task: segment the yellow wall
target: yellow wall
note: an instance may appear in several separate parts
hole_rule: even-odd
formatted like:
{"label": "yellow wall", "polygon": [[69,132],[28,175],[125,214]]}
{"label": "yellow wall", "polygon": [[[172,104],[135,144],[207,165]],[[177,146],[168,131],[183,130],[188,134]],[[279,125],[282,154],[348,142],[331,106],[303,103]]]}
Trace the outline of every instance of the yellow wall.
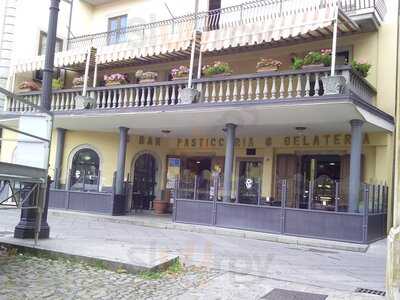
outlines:
{"label": "yellow wall", "polygon": [[[333,144],[335,135],[331,134],[328,144],[322,142],[324,136],[320,134],[321,146],[303,146],[301,141],[298,147],[293,140],[298,137],[290,136],[291,141],[289,147],[285,142],[285,136],[261,137],[245,137],[246,141],[241,137],[241,144],[235,148],[234,173],[237,174],[237,158],[260,158],[263,162],[263,178],[262,193],[264,197],[272,196],[272,189],[275,172],[275,164],[276,155],[284,153],[307,153],[311,154],[326,153],[337,153],[344,154],[349,153],[349,145],[344,142],[344,134],[339,134],[341,141],[338,145]],[[185,145],[185,138],[181,138],[181,142],[174,138],[160,138],[160,144],[156,145],[156,137],[144,137],[143,141],[141,137],[130,134],[127,147],[125,177],[132,176],[134,159],[143,152],[153,153],[157,161],[157,182],[156,193],[158,197],[165,186],[167,168],[166,164],[168,155],[177,156],[195,156],[224,157],[224,143],[219,144],[218,139],[214,147],[209,142],[207,147],[204,142],[202,147],[199,147],[199,137],[195,138],[197,142],[196,148],[191,146],[191,138],[188,139],[189,146]],[[80,147],[87,146],[97,151],[100,157],[101,186],[106,187],[111,187],[113,179],[113,174],[116,170],[119,142],[118,133],[81,132],[67,131],[65,139],[65,143],[61,181],[65,184],[74,151]],[[365,157],[364,180],[371,183],[383,183],[390,184],[387,173],[387,167],[383,162],[391,156],[388,151],[386,134],[369,133],[369,144],[364,144],[363,151]],[[248,138],[253,138],[253,144],[257,151],[256,156],[246,156],[246,148],[251,146]],[[52,151],[51,165],[54,169],[54,151]],[[271,138],[271,146],[266,145],[266,138]],[[311,139],[315,136],[307,136],[306,139]],[[53,145],[57,139],[55,134]],[[213,137],[208,137],[209,141]],[[234,194],[236,188],[234,184]]]}

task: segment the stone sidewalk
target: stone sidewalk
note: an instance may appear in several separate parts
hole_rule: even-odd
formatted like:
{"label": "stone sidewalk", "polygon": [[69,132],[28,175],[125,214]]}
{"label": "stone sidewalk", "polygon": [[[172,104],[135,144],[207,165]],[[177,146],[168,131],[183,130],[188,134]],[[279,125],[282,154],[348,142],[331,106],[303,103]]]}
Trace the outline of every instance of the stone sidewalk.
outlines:
{"label": "stone sidewalk", "polygon": [[[323,291],[330,295],[330,299],[369,299],[361,294],[352,294],[357,287],[384,290],[385,262],[386,247],[384,240],[373,244],[366,253],[344,251],[279,243],[234,237],[147,227],[115,222],[101,221],[95,218],[89,218],[73,213],[65,214],[49,213],[49,222],[51,229],[51,240],[40,241],[40,246],[50,245],[55,250],[60,249],[94,255],[112,257],[116,259],[128,259],[133,256],[143,255],[148,257],[177,256],[186,264],[221,270],[225,272],[220,278],[204,283],[200,288],[186,291],[182,299],[244,299],[231,294],[243,295],[249,293],[247,299],[256,299],[276,287],[314,292]],[[0,210],[0,231],[4,231],[1,240],[11,240],[7,232],[11,232],[18,221],[18,210]],[[223,297],[215,296],[224,292]]]}

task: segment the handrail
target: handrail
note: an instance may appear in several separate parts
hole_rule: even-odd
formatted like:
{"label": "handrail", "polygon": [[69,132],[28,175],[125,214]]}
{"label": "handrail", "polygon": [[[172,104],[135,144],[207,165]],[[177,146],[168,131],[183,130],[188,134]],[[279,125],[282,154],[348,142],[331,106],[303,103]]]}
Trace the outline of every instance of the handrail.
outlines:
{"label": "handrail", "polygon": [[[197,19],[198,30],[207,31],[218,29],[222,27],[229,27],[253,21],[259,21],[260,17],[265,18],[273,18],[280,17],[282,13],[289,14],[294,14],[299,9],[299,3],[303,6],[308,5],[307,1],[291,0],[255,0],[237,5],[212,10],[199,12],[196,17],[195,14],[188,14],[177,17],[154,22],[133,25],[117,30],[99,32],[99,33],[83,35],[69,39],[69,49],[77,47],[86,42],[93,43],[96,41],[105,45],[109,44],[117,44],[127,42],[126,38],[128,34],[137,33],[143,33],[147,30],[158,28],[165,26],[172,25],[171,29],[174,33],[174,25],[189,24]],[[337,0],[342,10],[347,13],[355,12],[360,10],[369,9],[375,9],[382,20],[386,12],[386,6],[383,0],[366,0],[362,1],[354,0]],[[316,5],[320,7],[327,5],[331,5],[335,0],[326,1],[319,2],[319,4],[311,3],[313,7]],[[117,40],[111,43],[109,39],[117,38]],[[287,3],[292,1],[293,5]],[[189,30],[194,29],[190,26]],[[293,7],[288,10],[287,7]]]}

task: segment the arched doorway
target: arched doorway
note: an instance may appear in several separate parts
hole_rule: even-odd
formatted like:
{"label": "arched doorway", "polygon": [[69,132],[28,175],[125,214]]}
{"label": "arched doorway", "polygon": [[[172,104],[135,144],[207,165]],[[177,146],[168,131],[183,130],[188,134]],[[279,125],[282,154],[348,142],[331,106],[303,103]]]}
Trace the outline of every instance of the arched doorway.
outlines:
{"label": "arched doorway", "polygon": [[133,209],[151,209],[155,196],[155,189],[156,183],[155,179],[156,175],[156,159],[152,154],[148,153],[144,153],[139,156],[134,163],[133,178],[132,208]]}
{"label": "arched doorway", "polygon": [[83,148],[76,152],[73,157],[71,166],[70,177],[70,189],[74,190],[93,191],[99,191],[99,170],[100,162],[99,155],[93,150],[89,148]]}

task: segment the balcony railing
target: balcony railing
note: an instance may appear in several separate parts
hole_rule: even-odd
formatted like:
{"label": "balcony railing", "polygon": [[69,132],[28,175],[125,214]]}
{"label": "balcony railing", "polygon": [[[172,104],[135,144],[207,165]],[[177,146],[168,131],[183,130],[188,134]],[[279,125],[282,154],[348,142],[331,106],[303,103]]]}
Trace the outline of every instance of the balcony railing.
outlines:
{"label": "balcony railing", "polygon": [[[217,103],[248,102],[315,97],[323,97],[325,92],[320,78],[329,75],[329,67],[306,70],[293,70],[240,75],[224,76],[194,80],[195,87],[201,95],[197,103]],[[139,108],[162,106],[172,106],[180,104],[180,90],[187,86],[187,81],[183,80],[174,81],[158,82],[142,84],[131,84],[107,87],[88,88],[88,95],[96,101],[95,109],[121,109],[134,107]],[[372,104],[376,93],[375,89],[363,78],[351,70],[350,66],[337,66],[337,73],[344,75],[347,80],[347,91]],[[82,94],[82,89],[54,90],[52,97],[51,110],[56,111],[69,111],[78,109],[75,97]],[[32,110],[15,99],[8,99],[7,110],[14,112],[19,112]],[[41,92],[21,93],[28,100],[36,104],[40,104],[41,98]]]}
{"label": "balcony railing", "polygon": [[[197,16],[197,25],[199,30],[204,31],[216,30],[222,28],[231,27],[253,22],[261,22],[268,19],[280,17],[283,14],[300,12],[309,6],[323,6],[327,0],[316,1],[314,0],[256,0],[238,5],[209,11],[200,12]],[[155,38],[159,35],[175,34],[186,31],[193,31],[195,19],[195,14],[189,14],[175,18],[156,22],[131,26],[118,30],[104,32],[76,37],[69,40],[69,49],[87,47],[100,47],[108,45],[128,42],[131,43],[139,43],[149,37]],[[357,12],[370,11],[376,12],[382,20],[386,12],[386,6],[384,0],[338,0],[341,6],[342,10],[350,15],[356,15]]]}

